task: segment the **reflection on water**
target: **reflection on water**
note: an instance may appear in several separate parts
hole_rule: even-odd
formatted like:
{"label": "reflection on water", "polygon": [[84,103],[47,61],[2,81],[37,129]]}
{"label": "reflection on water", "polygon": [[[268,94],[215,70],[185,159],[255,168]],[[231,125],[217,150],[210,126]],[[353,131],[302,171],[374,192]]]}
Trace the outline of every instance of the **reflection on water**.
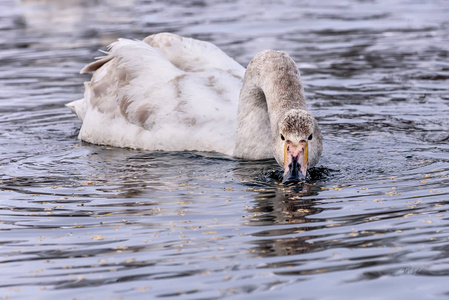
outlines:
{"label": "reflection on water", "polygon": [[[257,245],[250,251],[259,257],[282,256],[287,256],[307,253],[313,251],[317,247],[309,241],[314,238],[313,231],[325,227],[315,225],[310,217],[323,211],[316,205],[320,204],[316,202],[311,198],[304,198],[307,196],[316,196],[320,188],[316,186],[306,185],[296,187],[284,188],[268,191],[264,189],[256,189],[260,193],[256,198],[257,204],[252,207],[248,210],[251,214],[250,219],[245,225],[254,226],[262,226],[262,231],[254,232],[252,236],[262,238],[250,243]],[[289,265],[283,262],[277,267],[285,267]],[[278,224],[289,225],[279,227]]]}
{"label": "reflection on water", "polygon": [[[423,299],[448,296],[449,197],[449,121],[448,4],[444,1],[341,1],[329,5],[310,0],[255,3],[243,1],[172,1],[168,2],[99,0],[94,1],[8,0],[0,2],[0,269],[0,296],[6,298],[138,298],[214,299],[219,298],[337,298]],[[87,144],[76,139],[80,123],[63,105],[83,96],[82,82],[90,78],[77,72],[116,37],[139,38],[163,30],[213,41],[245,66],[257,51],[268,48],[287,50],[298,63],[303,78],[309,107],[318,120],[324,134],[325,148],[320,165],[305,184],[289,186],[280,185],[281,173],[274,160],[250,162],[214,153],[171,153],[112,148]]]}

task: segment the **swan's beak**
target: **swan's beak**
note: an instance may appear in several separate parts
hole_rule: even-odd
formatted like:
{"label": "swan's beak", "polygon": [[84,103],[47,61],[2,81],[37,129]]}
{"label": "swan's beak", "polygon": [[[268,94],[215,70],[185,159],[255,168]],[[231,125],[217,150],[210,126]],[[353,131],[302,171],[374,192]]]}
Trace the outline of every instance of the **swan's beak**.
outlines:
{"label": "swan's beak", "polygon": [[296,145],[289,141],[284,142],[284,172],[283,183],[292,183],[300,181],[306,177],[308,166],[308,145],[307,141],[301,141]]}

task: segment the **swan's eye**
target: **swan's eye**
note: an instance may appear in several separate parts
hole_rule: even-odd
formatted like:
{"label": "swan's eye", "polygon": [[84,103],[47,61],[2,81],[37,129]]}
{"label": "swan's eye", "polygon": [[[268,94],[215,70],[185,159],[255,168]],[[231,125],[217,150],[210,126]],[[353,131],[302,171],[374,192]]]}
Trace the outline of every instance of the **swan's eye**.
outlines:
{"label": "swan's eye", "polygon": [[281,134],[280,136],[282,141],[286,140],[285,139],[285,137]]}
{"label": "swan's eye", "polygon": [[308,140],[312,140],[313,136],[313,134],[310,134],[308,138]]}

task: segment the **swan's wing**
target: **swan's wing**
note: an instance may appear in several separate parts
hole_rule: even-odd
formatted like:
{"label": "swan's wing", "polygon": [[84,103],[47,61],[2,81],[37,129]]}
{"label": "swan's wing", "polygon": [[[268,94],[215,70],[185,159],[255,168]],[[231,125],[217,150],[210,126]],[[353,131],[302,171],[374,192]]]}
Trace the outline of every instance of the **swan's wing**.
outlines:
{"label": "swan's wing", "polygon": [[107,55],[84,68],[83,72],[94,71],[91,81],[85,84],[86,88],[83,105],[78,105],[74,108],[85,106],[82,125],[79,138],[95,143],[126,147],[167,150],[202,150],[232,153],[232,147],[238,98],[244,68],[223,53],[220,49],[209,43],[167,35],[149,37],[145,42],[122,39],[112,44]]}
{"label": "swan's wing", "polygon": [[[185,71],[194,72],[201,71],[214,68],[228,71],[238,77],[243,77],[245,70],[240,64],[226,54],[214,44],[207,42],[183,37],[170,33],[160,33],[151,35],[145,38],[143,42],[149,45],[153,48],[158,48],[163,54],[165,58],[178,68]],[[99,57],[93,62],[89,64],[81,70],[80,74],[94,72],[114,57],[111,53],[105,52],[107,55]],[[110,44],[110,49],[114,47],[117,43]]]}
{"label": "swan's wing", "polygon": [[171,63],[172,63],[180,69],[191,72],[201,71],[207,69],[217,69],[224,70],[242,78],[244,74],[244,69],[241,65],[231,58],[215,45],[208,42],[183,37],[169,33],[159,33],[147,37],[143,41],[153,47],[160,49]]}

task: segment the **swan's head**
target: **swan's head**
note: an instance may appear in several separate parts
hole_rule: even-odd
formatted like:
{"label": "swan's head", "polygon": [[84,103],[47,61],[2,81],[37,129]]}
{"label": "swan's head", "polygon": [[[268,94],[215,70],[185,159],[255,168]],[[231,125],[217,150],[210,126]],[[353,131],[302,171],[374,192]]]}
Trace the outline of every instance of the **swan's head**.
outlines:
{"label": "swan's head", "polygon": [[279,131],[278,135],[274,137],[273,150],[275,158],[279,164],[284,167],[283,183],[297,182],[306,177],[309,166],[309,154],[311,150],[310,147],[316,145],[313,141],[316,122],[311,114],[305,110],[293,109],[287,112],[279,124]]}

